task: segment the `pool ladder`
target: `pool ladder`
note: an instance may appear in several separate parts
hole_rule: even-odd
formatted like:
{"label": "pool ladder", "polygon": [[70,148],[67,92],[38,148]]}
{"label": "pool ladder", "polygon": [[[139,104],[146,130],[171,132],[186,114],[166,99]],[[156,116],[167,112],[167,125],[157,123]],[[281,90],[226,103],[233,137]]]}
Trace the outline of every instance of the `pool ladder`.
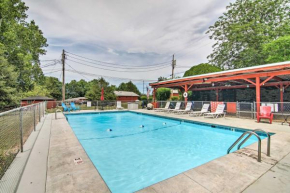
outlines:
{"label": "pool ladder", "polygon": [[[268,139],[267,140],[267,156],[270,156],[270,144],[271,138],[269,133],[261,129],[254,129],[256,130],[248,131],[244,132],[229,148],[227,151],[227,154],[229,154],[232,149],[233,148],[239,143],[238,147],[238,151],[242,145],[253,135],[257,137],[258,141],[258,162],[261,162],[261,139],[257,133],[258,131],[266,133]],[[248,133],[248,135],[240,144],[239,142],[243,137],[247,135]]]}

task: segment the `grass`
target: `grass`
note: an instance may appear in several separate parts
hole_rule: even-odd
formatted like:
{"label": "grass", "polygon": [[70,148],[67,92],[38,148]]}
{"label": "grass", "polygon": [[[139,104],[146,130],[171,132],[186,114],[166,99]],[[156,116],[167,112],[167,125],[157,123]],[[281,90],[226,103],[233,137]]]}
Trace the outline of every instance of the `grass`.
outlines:
{"label": "grass", "polygon": [[[20,128],[20,111],[15,111],[2,115],[0,118],[0,179],[1,179],[12,162],[19,151],[21,146],[20,145],[20,139],[21,135]],[[34,128],[34,111],[32,107],[23,108],[22,114],[23,144],[24,144]],[[39,121],[39,116],[38,114],[40,110],[36,109],[36,118],[35,116],[36,125]]]}

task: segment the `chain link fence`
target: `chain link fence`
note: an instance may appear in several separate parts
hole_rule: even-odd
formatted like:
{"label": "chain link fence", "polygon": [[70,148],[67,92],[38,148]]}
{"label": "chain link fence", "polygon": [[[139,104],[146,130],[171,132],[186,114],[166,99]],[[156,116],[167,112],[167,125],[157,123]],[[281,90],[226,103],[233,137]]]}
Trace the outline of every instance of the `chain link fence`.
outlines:
{"label": "chain link fence", "polygon": [[[63,110],[62,103],[64,103],[66,107],[70,108],[72,112],[73,111],[77,111],[76,110],[72,108],[72,104],[70,103],[74,103],[77,110],[91,110],[95,111],[104,110],[116,110],[117,108],[117,101],[112,101],[106,100],[104,101],[64,101],[66,102],[58,101],[47,101],[47,112],[50,113],[54,113],[58,110],[64,111]],[[142,108],[142,101],[121,101],[121,107],[125,108],[123,109],[128,109],[128,104],[133,103],[138,104],[138,109]]]}
{"label": "chain link fence", "polygon": [[23,107],[18,108],[4,112],[0,113],[0,181],[8,168],[13,161],[18,152],[23,152],[23,146],[33,130],[35,130],[36,126],[44,115],[46,107],[45,102],[39,103]]}

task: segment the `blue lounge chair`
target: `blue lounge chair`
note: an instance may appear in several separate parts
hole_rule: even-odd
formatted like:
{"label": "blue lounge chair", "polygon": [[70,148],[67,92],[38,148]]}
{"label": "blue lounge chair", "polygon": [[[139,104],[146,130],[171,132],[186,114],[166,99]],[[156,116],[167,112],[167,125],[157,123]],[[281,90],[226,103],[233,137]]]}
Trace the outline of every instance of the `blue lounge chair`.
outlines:
{"label": "blue lounge chair", "polygon": [[75,110],[80,110],[80,107],[75,105],[75,103],[73,102],[71,102],[70,105],[72,109],[72,110],[77,111]]}
{"label": "blue lounge chair", "polygon": [[70,112],[71,108],[68,107],[62,102],[63,111],[65,112],[67,112],[65,111]]}

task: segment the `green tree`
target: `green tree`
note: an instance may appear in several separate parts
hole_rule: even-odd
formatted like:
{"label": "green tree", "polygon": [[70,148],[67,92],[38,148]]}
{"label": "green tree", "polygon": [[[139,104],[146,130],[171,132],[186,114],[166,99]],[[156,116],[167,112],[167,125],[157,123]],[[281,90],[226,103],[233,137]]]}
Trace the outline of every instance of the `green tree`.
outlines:
{"label": "green tree", "polygon": [[206,74],[204,73],[218,72],[222,70],[219,67],[211,65],[207,63],[201,63],[201,64],[191,67],[190,69],[186,71],[183,77],[191,76],[195,75]]}
{"label": "green tree", "polygon": [[79,88],[78,93],[79,97],[84,97],[88,88],[87,87],[88,84],[85,80],[81,79],[81,80],[77,82],[78,88]]}
{"label": "green tree", "polygon": [[28,8],[25,3],[20,0],[0,0],[0,17],[1,21],[0,32],[0,43],[4,44],[7,52],[5,56],[9,63],[15,67],[14,69],[16,73],[17,81],[18,84],[16,86],[18,91],[23,92],[29,91],[34,89],[34,83],[43,83],[44,79],[43,73],[39,66],[39,56],[45,54],[44,46],[45,48],[47,46],[46,42],[47,40],[43,37],[43,33],[35,23],[33,20],[29,22],[27,18],[26,12]]}
{"label": "green tree", "polygon": [[141,95],[140,91],[138,89],[134,83],[130,81],[126,83],[121,83],[117,89],[117,90],[122,91],[130,91],[135,93],[139,95]]}
{"label": "green tree", "polygon": [[156,92],[156,99],[159,100],[164,101],[169,99],[171,94],[171,89],[167,88],[158,88]]}
{"label": "green tree", "polygon": [[0,109],[4,107],[9,105],[13,105],[17,103],[17,98],[18,100],[16,89],[15,90],[16,82],[16,74],[14,71],[14,67],[8,63],[4,56],[5,50],[5,49],[4,45],[0,43]]}
{"label": "green tree", "polygon": [[66,98],[70,98],[83,97],[85,96],[86,92],[88,89],[88,84],[85,80],[81,79],[80,81],[73,80],[69,83],[66,84]]}
{"label": "green tree", "polygon": [[25,95],[22,96],[26,97],[35,96],[44,96],[51,97],[50,92],[45,86],[34,83],[33,89],[23,94]]}
{"label": "green tree", "polygon": [[110,83],[104,80],[106,79],[101,78],[99,79],[95,79],[89,82],[88,89],[85,96],[90,100],[100,100],[101,96],[101,91],[103,87],[104,89],[104,96],[105,100],[115,100],[116,98],[114,93],[114,86],[110,86],[109,84]]}
{"label": "green tree", "polygon": [[55,99],[60,100],[61,100],[62,96],[62,83],[57,79],[59,78],[51,77],[45,77],[45,81],[44,85],[45,87],[49,92],[49,96]]}
{"label": "green tree", "polygon": [[269,43],[264,45],[263,48],[264,55],[266,56],[266,62],[269,63],[281,62],[286,61],[290,61],[290,35],[282,37],[281,37]]}
{"label": "green tree", "polygon": [[168,79],[165,77],[160,76],[158,79],[158,83],[160,81],[164,81]]}
{"label": "green tree", "polygon": [[230,3],[227,7],[227,11],[216,21],[214,25],[209,27],[208,33],[210,33],[210,38],[215,40],[216,42],[213,46],[213,52],[208,57],[211,63],[225,69],[230,68],[238,68],[264,64],[265,62],[265,56],[263,53],[263,44],[267,43],[279,37],[290,34],[290,7],[289,0],[238,0],[234,3]]}

